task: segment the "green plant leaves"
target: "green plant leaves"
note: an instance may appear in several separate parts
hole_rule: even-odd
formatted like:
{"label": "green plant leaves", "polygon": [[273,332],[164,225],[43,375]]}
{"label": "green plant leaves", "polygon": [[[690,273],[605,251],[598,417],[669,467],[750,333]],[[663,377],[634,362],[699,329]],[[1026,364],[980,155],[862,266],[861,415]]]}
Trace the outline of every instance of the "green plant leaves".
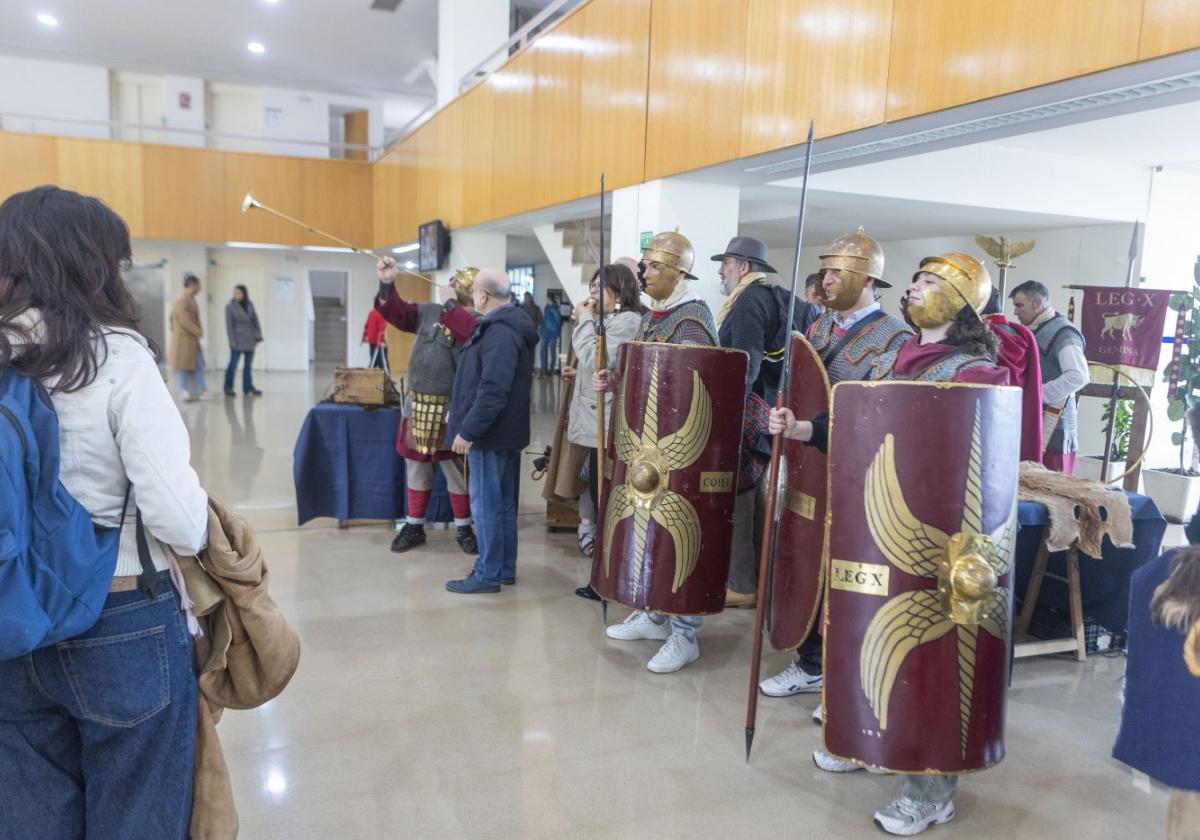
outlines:
{"label": "green plant leaves", "polygon": [[1182,398],[1176,398],[1169,403],[1168,408],[1168,418],[1173,422],[1178,422],[1183,420],[1186,414],[1188,407],[1187,401]]}

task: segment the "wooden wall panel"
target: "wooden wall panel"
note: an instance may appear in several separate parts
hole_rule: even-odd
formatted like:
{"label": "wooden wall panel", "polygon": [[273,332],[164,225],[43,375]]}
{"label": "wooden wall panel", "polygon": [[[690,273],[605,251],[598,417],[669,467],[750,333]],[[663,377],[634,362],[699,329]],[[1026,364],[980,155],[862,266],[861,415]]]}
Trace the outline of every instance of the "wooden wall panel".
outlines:
{"label": "wooden wall panel", "polygon": [[[360,247],[369,247],[373,238],[372,219],[373,208],[371,168],[369,164],[328,160],[305,159],[302,164],[301,178],[302,188],[302,209],[299,218],[312,226],[331,233]],[[329,246],[336,244],[326,238],[302,231],[304,235],[304,244]]]}
{"label": "wooden wall panel", "polygon": [[653,0],[650,39],[650,72],[646,148],[646,178],[653,179],[737,158],[740,152],[742,103],[746,42],[747,0]]}
{"label": "wooden wall panel", "polygon": [[459,227],[462,215],[463,166],[462,107],[460,101],[455,101],[439,113],[437,120],[426,124],[418,132],[417,157],[417,200],[418,224],[440,218],[450,229]]}
{"label": "wooden wall panel", "polygon": [[741,123],[741,156],[748,156],[805,142],[810,119],[815,119],[817,137],[827,137],[884,122],[893,0],[749,0],[746,45],[745,87]]}
{"label": "wooden wall panel", "polygon": [[553,31],[536,40],[530,49],[534,66],[532,192],[527,201],[529,209],[545,207],[578,197],[579,169],[581,73],[584,31],[582,14],[576,13],[558,24]]}
{"label": "wooden wall panel", "polygon": [[376,247],[411,241],[416,238],[416,216],[413,201],[415,171],[410,164],[403,163],[403,151],[395,150],[372,167],[374,243]]}
{"label": "wooden wall panel", "polygon": [[58,184],[58,152],[55,137],[30,134],[0,133],[0,202],[15,193],[25,191],[41,185]]}
{"label": "wooden wall panel", "polygon": [[493,219],[494,90],[490,85],[484,84],[478,86],[463,97],[462,101],[462,214],[461,225],[465,227],[482,223]]}
{"label": "wooden wall panel", "polygon": [[303,159],[262,155],[228,153],[226,159],[226,174],[227,240],[303,245],[304,232],[300,227],[283,221],[261,211],[240,212],[243,196],[251,190],[259,201],[283,213],[299,218],[303,212],[302,178]]}
{"label": "wooden wall panel", "polygon": [[594,0],[579,13],[583,20],[583,35],[586,45],[582,59],[578,196],[598,193],[598,179],[601,172],[606,174],[608,187],[614,189],[639,183],[645,178],[645,142],[651,0]]}
{"label": "wooden wall panel", "polygon": [[143,145],[103,140],[90,140],[59,137],[57,141],[57,174],[59,186],[102,199],[125,220],[134,238],[145,237],[145,225],[143,179]]}
{"label": "wooden wall panel", "polygon": [[214,151],[163,146],[146,146],[143,151],[143,180],[145,215],[145,234],[147,238],[209,242],[224,242],[226,237],[229,212],[238,212],[226,199],[226,176],[225,153]]}
{"label": "wooden wall panel", "polygon": [[533,104],[536,73],[533,54],[527,50],[495,73],[484,83],[490,87],[494,101],[493,168],[493,218],[503,218],[530,208],[529,201],[532,190],[534,164],[533,147]]}
{"label": "wooden wall panel", "polygon": [[1195,0],[1144,0],[1144,7],[1138,56],[1142,60],[1200,47],[1200,3]]}
{"label": "wooden wall panel", "polygon": [[1010,0],[1001,4],[991,0],[895,0],[887,111],[888,121],[905,118],[1126,64],[1137,60],[1142,4],[1131,0]]}

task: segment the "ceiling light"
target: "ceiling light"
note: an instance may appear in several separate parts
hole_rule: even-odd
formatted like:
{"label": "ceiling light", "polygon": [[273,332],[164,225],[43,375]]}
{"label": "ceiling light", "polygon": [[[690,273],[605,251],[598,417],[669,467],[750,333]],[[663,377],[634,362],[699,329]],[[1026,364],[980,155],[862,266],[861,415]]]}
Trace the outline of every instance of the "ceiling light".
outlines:
{"label": "ceiling light", "polygon": [[295,247],[286,244],[247,242],[240,241],[227,241],[226,248],[245,249],[289,250],[291,250]]}
{"label": "ceiling light", "polygon": [[58,20],[52,15],[44,13],[39,13],[37,17],[38,22],[49,27],[57,27],[59,24]]}
{"label": "ceiling light", "polygon": [[402,254],[411,252],[419,249],[419,243],[414,242],[406,245],[396,247],[391,250],[395,254]]}
{"label": "ceiling light", "polygon": [[276,4],[280,1],[278,0],[265,0],[266,3],[271,4]]}
{"label": "ceiling light", "polygon": [[307,245],[302,247],[302,251],[333,253],[355,253],[352,249],[344,247],[330,246],[317,246]]}
{"label": "ceiling light", "polygon": [[405,267],[408,269],[415,269],[417,266],[417,262],[410,260],[405,262]]}
{"label": "ceiling light", "polygon": [[263,54],[266,50],[265,46],[260,42],[256,41],[252,41],[247,44],[247,49],[254,54]]}

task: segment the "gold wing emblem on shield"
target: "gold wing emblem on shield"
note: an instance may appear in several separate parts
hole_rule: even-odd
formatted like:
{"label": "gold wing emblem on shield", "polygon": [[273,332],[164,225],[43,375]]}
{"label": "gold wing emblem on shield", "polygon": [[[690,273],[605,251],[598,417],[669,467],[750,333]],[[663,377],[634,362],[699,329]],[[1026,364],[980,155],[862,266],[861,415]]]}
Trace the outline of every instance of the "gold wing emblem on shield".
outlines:
{"label": "gold wing emblem on shield", "polygon": [[677,431],[658,438],[659,368],[656,354],[651,370],[646,409],[640,434],[632,432],[625,417],[625,389],[629,386],[627,377],[618,401],[616,440],[617,458],[627,465],[625,483],[612,488],[605,514],[604,574],[610,574],[613,536],[619,523],[630,516],[634,517],[634,561],[629,580],[635,599],[641,586],[649,522],[653,520],[671,535],[675,551],[675,570],[671,592],[677,591],[694,571],[700,550],[701,534],[699,516],[689,499],[668,489],[670,471],[688,468],[700,457],[707,445],[712,428],[713,410],[712,400],[697,371],[692,371],[692,396],[688,415]]}
{"label": "gold wing emblem on shield", "polygon": [[864,496],[867,523],[874,542],[889,562],[910,576],[939,580],[939,588],[904,592],[889,600],[870,621],[864,637],[860,658],[860,682],[882,730],[887,728],[890,696],[902,664],[913,650],[941,638],[956,627],[959,669],[960,742],[964,757],[968,741],[975,682],[976,648],[980,628],[1006,643],[1009,631],[1010,591],[995,582],[1009,570],[1016,526],[1016,497],[1006,521],[989,535],[982,534],[982,440],[980,408],[977,403],[964,495],[963,517],[959,533],[951,536],[919,519],[907,505],[896,468],[894,437],[888,433],[868,468]]}

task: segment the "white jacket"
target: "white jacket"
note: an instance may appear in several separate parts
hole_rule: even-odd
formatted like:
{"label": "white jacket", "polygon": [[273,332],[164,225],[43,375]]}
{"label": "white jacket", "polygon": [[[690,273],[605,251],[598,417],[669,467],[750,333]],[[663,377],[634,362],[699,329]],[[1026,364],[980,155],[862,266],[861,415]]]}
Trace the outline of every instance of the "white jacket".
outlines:
{"label": "white jacket", "polygon": [[[186,428],[149,349],[141,337],[121,330],[106,333],[107,357],[100,353],[101,365],[94,381],[78,391],[50,395],[60,426],[61,463],[59,479],[99,526],[117,527],[128,484],[132,484],[131,499],[115,572],[116,576],[138,575],[141,570],[136,548],[135,505],[141,512],[155,566],[159,571],[169,568],[160,541],[172,547],[178,555],[195,555],[205,546],[208,525],[207,496],[190,464],[190,443]],[[42,383],[51,390],[53,380]]]}

